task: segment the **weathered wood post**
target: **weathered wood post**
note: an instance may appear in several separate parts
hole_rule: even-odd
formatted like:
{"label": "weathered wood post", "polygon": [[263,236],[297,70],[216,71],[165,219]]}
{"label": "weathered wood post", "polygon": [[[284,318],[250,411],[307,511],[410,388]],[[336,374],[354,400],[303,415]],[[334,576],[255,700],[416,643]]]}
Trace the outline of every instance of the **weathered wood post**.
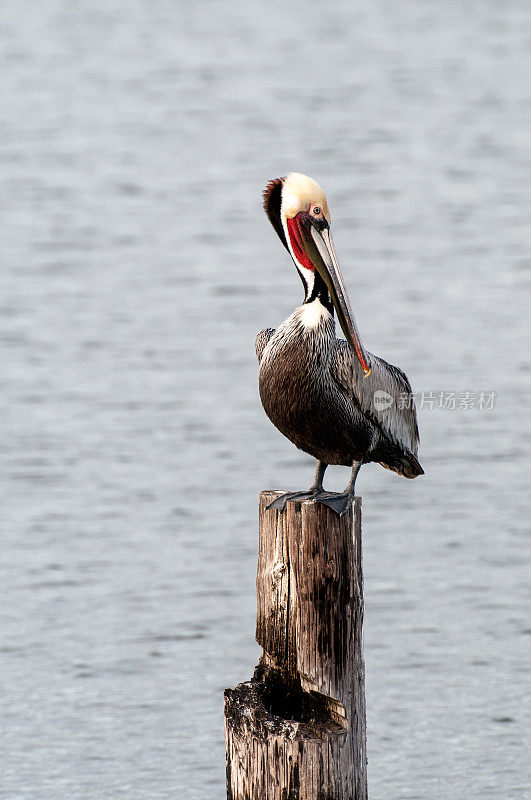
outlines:
{"label": "weathered wood post", "polygon": [[356,496],[352,510],[340,517],[327,507],[314,501],[289,502],[285,513],[265,509],[279,492],[260,492],[259,521],[260,525],[257,579],[257,640],[264,652],[251,680],[225,692],[227,800],[367,800],[364,665],[362,654],[363,605],[361,547],[361,499]]}

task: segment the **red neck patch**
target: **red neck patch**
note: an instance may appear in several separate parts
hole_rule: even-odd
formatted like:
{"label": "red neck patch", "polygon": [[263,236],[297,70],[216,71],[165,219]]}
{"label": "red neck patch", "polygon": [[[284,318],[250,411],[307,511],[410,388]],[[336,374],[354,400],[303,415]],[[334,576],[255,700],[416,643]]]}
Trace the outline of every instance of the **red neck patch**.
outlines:
{"label": "red neck patch", "polygon": [[302,226],[302,222],[299,218],[301,214],[297,214],[293,219],[287,219],[287,224],[290,241],[294,255],[300,265],[312,271],[314,270],[314,266],[310,260],[304,249],[304,235]]}

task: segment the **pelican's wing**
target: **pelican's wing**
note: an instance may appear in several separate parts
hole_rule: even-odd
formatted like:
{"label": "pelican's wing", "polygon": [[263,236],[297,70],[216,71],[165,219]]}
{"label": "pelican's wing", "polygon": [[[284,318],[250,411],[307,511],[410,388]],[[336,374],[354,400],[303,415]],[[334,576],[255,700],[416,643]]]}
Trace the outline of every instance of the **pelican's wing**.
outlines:
{"label": "pelican's wing", "polygon": [[355,370],[354,365],[355,356],[345,340],[336,340],[332,358],[332,375],[344,391],[360,406],[363,413],[370,419],[377,422],[383,433],[402,450],[416,456],[418,450],[419,436],[416,413],[411,386],[405,374],[400,369],[373,355],[369,354],[372,373],[364,378],[361,369]]}
{"label": "pelican's wing", "polygon": [[263,352],[271,337],[275,333],[275,329],[264,329],[257,334],[255,341],[255,349],[259,364],[262,357]]}

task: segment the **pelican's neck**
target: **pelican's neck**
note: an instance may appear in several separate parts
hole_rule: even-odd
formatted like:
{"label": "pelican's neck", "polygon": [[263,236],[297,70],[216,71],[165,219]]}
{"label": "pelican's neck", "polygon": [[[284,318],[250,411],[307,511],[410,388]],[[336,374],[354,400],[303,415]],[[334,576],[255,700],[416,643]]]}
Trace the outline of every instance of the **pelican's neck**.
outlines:
{"label": "pelican's neck", "polygon": [[307,282],[303,277],[303,281],[305,289],[305,298],[302,305],[313,303],[317,300],[333,317],[334,313],[334,308],[326,285],[323,279],[315,269],[312,274],[313,280]]}
{"label": "pelican's neck", "polygon": [[[320,300],[318,297],[311,301],[305,301],[294,313],[298,322],[302,325],[303,329],[307,332],[313,332],[322,325],[326,323],[331,319],[331,315],[329,311]],[[334,325],[332,320],[332,326]]]}

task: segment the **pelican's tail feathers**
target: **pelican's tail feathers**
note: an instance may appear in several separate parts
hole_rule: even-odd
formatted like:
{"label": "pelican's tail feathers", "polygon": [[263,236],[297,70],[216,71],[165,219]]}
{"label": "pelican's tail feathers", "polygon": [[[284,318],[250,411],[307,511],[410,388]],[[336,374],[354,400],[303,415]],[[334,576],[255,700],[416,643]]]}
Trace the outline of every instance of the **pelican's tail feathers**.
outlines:
{"label": "pelican's tail feathers", "polygon": [[410,453],[402,453],[398,458],[391,463],[379,462],[382,466],[400,475],[409,479],[412,479],[424,474],[424,471],[416,457]]}

